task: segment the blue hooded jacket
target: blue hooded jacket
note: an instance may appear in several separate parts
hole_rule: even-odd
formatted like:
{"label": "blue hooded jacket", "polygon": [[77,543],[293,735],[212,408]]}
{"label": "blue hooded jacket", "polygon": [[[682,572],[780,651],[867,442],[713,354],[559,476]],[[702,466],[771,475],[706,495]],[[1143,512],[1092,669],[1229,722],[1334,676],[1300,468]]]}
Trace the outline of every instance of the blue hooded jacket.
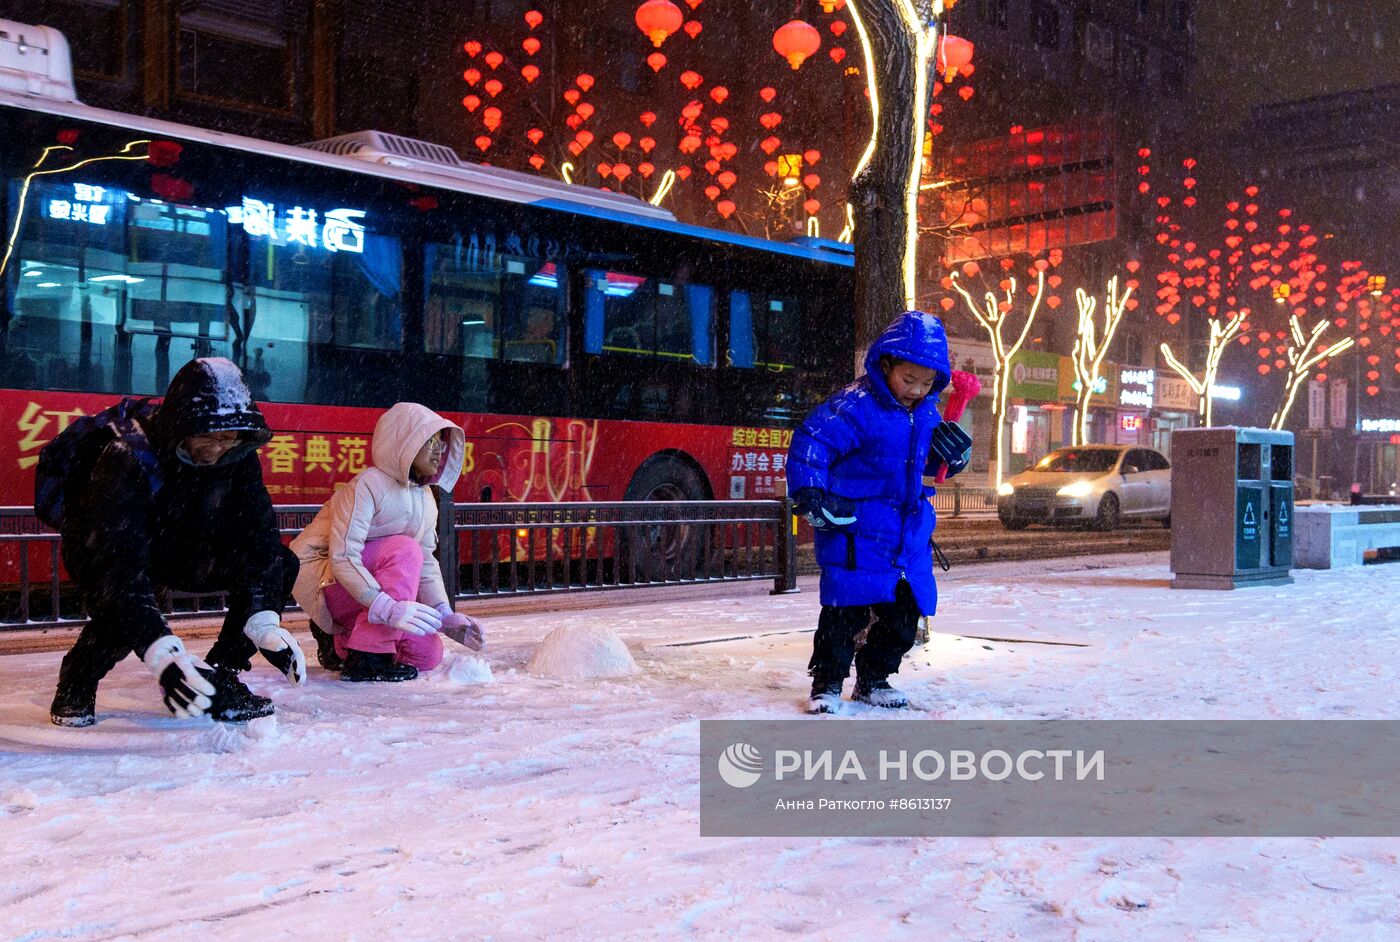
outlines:
{"label": "blue hooded jacket", "polygon": [[[789,494],[810,486],[849,499],[855,506],[856,522],[843,530],[816,532],[816,559],[822,570],[820,592],[822,605],[845,606],[894,602],[899,579],[906,579],[923,614],[935,613],[937,594],[933,571],[932,536],[936,520],[929,499],[934,490],[921,483],[931,448],[932,430],[942,421],[936,403],[951,376],[947,339],[941,320],[925,312],[909,311],[896,318],[870,347],[865,363],[866,374],[824,402],[810,414],[793,437],[787,464]],[[889,389],[878,360],[887,354],[937,371],[931,392],[911,410],[901,405]]]}

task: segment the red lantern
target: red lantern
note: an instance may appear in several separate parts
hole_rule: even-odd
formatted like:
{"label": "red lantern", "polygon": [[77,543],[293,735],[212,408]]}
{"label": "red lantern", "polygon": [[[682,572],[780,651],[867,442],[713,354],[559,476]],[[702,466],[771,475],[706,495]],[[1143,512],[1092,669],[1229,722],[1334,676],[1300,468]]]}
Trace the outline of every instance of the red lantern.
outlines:
{"label": "red lantern", "polygon": [[761,149],[766,153],[771,154],[780,146],[781,142],[779,138],[775,136],[771,136],[760,142]]}
{"label": "red lantern", "polygon": [[710,125],[713,130],[718,134],[724,133],[729,127],[729,123],[727,119],[721,116],[711,120]]}
{"label": "red lantern", "polygon": [[687,70],[680,75],[679,79],[682,85],[692,91],[700,86],[703,82],[703,77],[698,73],[692,70]]}
{"label": "red lantern", "polygon": [[656,115],[652,112],[648,111],[642,113],[638,118],[645,127],[650,127],[656,120]]}
{"label": "red lantern", "polygon": [[[845,0],[819,0],[819,3],[824,13],[830,14],[844,8],[845,4]],[[947,4],[949,8],[953,4]]]}
{"label": "red lantern", "polygon": [[728,89],[723,86],[716,86],[711,89],[710,96],[717,104],[721,104],[725,101],[729,94]]}
{"label": "red lantern", "polygon": [[691,167],[682,165],[682,166],[677,168],[676,173],[677,177],[682,180],[686,180],[691,174]]}
{"label": "red lantern", "polygon": [[644,153],[649,153],[656,147],[656,140],[650,137],[643,137],[637,142]]}
{"label": "red lantern", "polygon": [[717,180],[725,190],[732,187],[737,180],[737,175],[732,171],[726,170],[718,174]]}
{"label": "red lantern", "polygon": [[760,123],[765,129],[772,130],[782,123],[782,118],[780,114],[776,112],[769,112],[760,116]]}
{"label": "red lantern", "polygon": [[527,10],[523,17],[530,29],[534,29],[540,25],[543,21],[543,16],[538,10]]}
{"label": "red lantern", "polygon": [[537,171],[541,169],[546,161],[544,159],[539,153],[530,155],[529,162]]}
{"label": "red lantern", "polygon": [[716,204],[716,208],[723,218],[727,219],[736,211],[737,207],[735,203],[731,200],[726,200],[721,201]]}
{"label": "red lantern", "polygon": [[647,56],[646,62],[652,68],[654,72],[659,72],[667,63],[667,57],[663,54],[659,52],[653,52]]}
{"label": "red lantern", "polygon": [[625,150],[630,144],[632,140],[631,135],[626,132],[619,131],[613,135],[612,140],[615,146],[621,150]]}
{"label": "red lantern", "polygon": [[586,148],[592,143],[595,138],[593,132],[586,130],[580,130],[574,138],[581,147]]}
{"label": "red lantern", "polygon": [[476,137],[474,143],[483,153],[491,147],[492,140],[489,136],[481,135]]}
{"label": "red lantern", "polygon": [[808,149],[802,155],[805,162],[810,166],[817,164],[820,160],[822,155],[817,149]]}
{"label": "red lantern", "polygon": [[481,43],[473,40],[464,43],[464,49],[472,59],[474,58],[480,53],[482,49]]}
{"label": "red lantern", "polygon": [[489,107],[483,111],[483,123],[487,129],[493,132],[500,127],[502,119],[502,113],[499,108]]}
{"label": "red lantern", "polygon": [[802,180],[804,186],[809,190],[814,189],[820,184],[820,176],[814,173],[811,173],[804,176]]}
{"label": "red lantern", "polygon": [[627,177],[631,174],[631,168],[626,164],[616,164],[613,168],[613,175],[618,179],[619,183],[624,182]]}
{"label": "red lantern", "polygon": [[773,38],[773,48],[787,60],[793,70],[799,69],[803,62],[820,48],[821,40],[820,32],[804,21],[795,19],[776,29]]}
{"label": "red lantern", "polygon": [[821,202],[814,198],[804,201],[803,207],[809,215],[815,215],[821,209]]}
{"label": "red lantern", "polygon": [[582,102],[577,106],[576,111],[579,116],[584,120],[588,120],[595,112],[594,106],[588,102]]}
{"label": "red lantern", "polygon": [[480,106],[481,102],[480,98],[475,95],[468,95],[462,99],[463,106],[466,107],[469,112],[474,112]]}
{"label": "red lantern", "polygon": [[689,20],[684,25],[684,29],[693,41],[701,32],[703,28],[701,23],[697,20]]}
{"label": "red lantern", "polygon": [[495,79],[485,81],[484,88],[492,98],[496,97],[503,89],[503,83]]}
{"label": "red lantern", "polygon": [[527,139],[534,145],[538,145],[545,133],[539,128],[532,128],[527,131]]}
{"label": "red lantern", "polygon": [[521,75],[527,82],[531,84],[540,76],[540,69],[532,64],[528,64],[521,69]]}
{"label": "red lantern", "polygon": [[637,9],[635,20],[637,27],[659,48],[669,36],[681,28],[684,18],[679,8],[669,0],[647,0]]}
{"label": "red lantern", "polygon": [[945,82],[951,83],[962,67],[971,63],[975,48],[972,42],[957,36],[946,34],[940,40],[936,58],[936,68],[944,76]]}
{"label": "red lantern", "polygon": [[581,96],[579,91],[575,89],[570,89],[563,92],[563,97],[568,104],[572,105],[577,104]]}
{"label": "red lantern", "polygon": [[605,162],[600,162],[596,167],[597,171],[601,177],[606,178],[612,174],[612,165]]}
{"label": "red lantern", "polygon": [[643,162],[638,165],[637,171],[645,178],[649,178],[654,173],[655,169],[654,165],[649,162]]}
{"label": "red lantern", "polygon": [[958,90],[959,96],[965,101],[969,100],[974,94],[974,89],[970,86],[965,85]]}
{"label": "red lantern", "polygon": [[473,68],[469,68],[463,72],[463,79],[471,86],[477,85],[481,78],[481,73],[477,70]]}
{"label": "red lantern", "polygon": [[846,50],[842,47],[838,46],[830,49],[828,54],[833,61],[838,64],[843,61],[846,55]]}
{"label": "red lantern", "polygon": [[494,70],[500,66],[504,60],[503,55],[495,51],[486,53],[485,60],[489,67]]}
{"label": "red lantern", "polygon": [[704,193],[712,202],[720,195],[721,191],[717,185],[711,184],[705,188]]}
{"label": "red lantern", "polygon": [[771,87],[765,87],[759,90],[759,97],[766,103],[771,103],[776,95],[776,90]]}
{"label": "red lantern", "polygon": [[839,37],[843,35],[846,30],[846,23],[841,20],[834,20],[829,27],[834,36]]}
{"label": "red lantern", "polygon": [[595,79],[591,74],[585,73],[581,73],[576,78],[576,83],[583,92],[588,92],[595,83]]}
{"label": "red lantern", "polygon": [[541,43],[537,38],[530,36],[522,41],[522,47],[528,55],[532,56],[538,52],[541,47]]}

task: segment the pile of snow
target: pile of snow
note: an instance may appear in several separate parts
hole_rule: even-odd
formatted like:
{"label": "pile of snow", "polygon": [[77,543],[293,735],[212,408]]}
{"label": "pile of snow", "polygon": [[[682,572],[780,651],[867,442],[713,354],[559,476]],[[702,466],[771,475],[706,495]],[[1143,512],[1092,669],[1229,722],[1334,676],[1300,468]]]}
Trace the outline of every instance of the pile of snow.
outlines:
{"label": "pile of snow", "polygon": [[430,673],[429,678],[443,678],[444,682],[459,686],[467,686],[491,683],[494,679],[489,662],[481,658],[467,654],[461,654],[454,657],[450,656],[441,666],[440,670]]}
{"label": "pile of snow", "polygon": [[570,680],[621,677],[637,673],[639,669],[621,637],[613,629],[597,624],[575,623],[561,626],[552,631],[538,646],[526,666],[528,672],[538,676],[564,680]]}

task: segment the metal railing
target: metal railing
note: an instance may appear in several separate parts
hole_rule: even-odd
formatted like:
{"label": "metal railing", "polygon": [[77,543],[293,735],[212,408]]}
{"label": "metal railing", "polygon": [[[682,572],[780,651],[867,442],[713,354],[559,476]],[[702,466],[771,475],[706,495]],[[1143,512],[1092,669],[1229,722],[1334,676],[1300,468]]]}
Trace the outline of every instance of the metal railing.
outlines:
{"label": "metal railing", "polygon": [[931,499],[937,513],[957,517],[965,513],[995,511],[996,507],[996,492],[994,487],[963,486],[955,481],[950,481],[937,487],[936,495]]}
{"label": "metal railing", "polygon": [[[796,592],[795,522],[787,501],[685,501],[531,504],[452,504],[446,499],[439,501],[439,557],[451,598],[462,599],[773,579],[773,593]],[[76,626],[85,621],[77,591],[61,568],[61,537],[40,523],[29,507],[0,507],[0,630]],[[170,591],[159,601],[170,618],[218,616],[225,609],[222,595]],[[280,532],[289,539],[310,523],[320,505],[278,505]]]}

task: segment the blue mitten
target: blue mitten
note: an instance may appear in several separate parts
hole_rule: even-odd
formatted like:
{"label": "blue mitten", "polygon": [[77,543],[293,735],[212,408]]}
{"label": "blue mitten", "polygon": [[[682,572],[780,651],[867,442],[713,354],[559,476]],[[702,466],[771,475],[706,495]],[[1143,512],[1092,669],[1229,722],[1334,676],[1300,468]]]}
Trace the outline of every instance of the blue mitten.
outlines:
{"label": "blue mitten", "polygon": [[944,420],[932,432],[931,464],[935,473],[939,464],[948,464],[948,477],[956,474],[966,468],[969,461],[972,437],[956,423]]}
{"label": "blue mitten", "polygon": [[795,513],[805,516],[814,528],[820,530],[839,530],[856,523],[855,508],[853,502],[837,495],[829,494],[817,487],[809,487],[798,490],[793,496]]}

